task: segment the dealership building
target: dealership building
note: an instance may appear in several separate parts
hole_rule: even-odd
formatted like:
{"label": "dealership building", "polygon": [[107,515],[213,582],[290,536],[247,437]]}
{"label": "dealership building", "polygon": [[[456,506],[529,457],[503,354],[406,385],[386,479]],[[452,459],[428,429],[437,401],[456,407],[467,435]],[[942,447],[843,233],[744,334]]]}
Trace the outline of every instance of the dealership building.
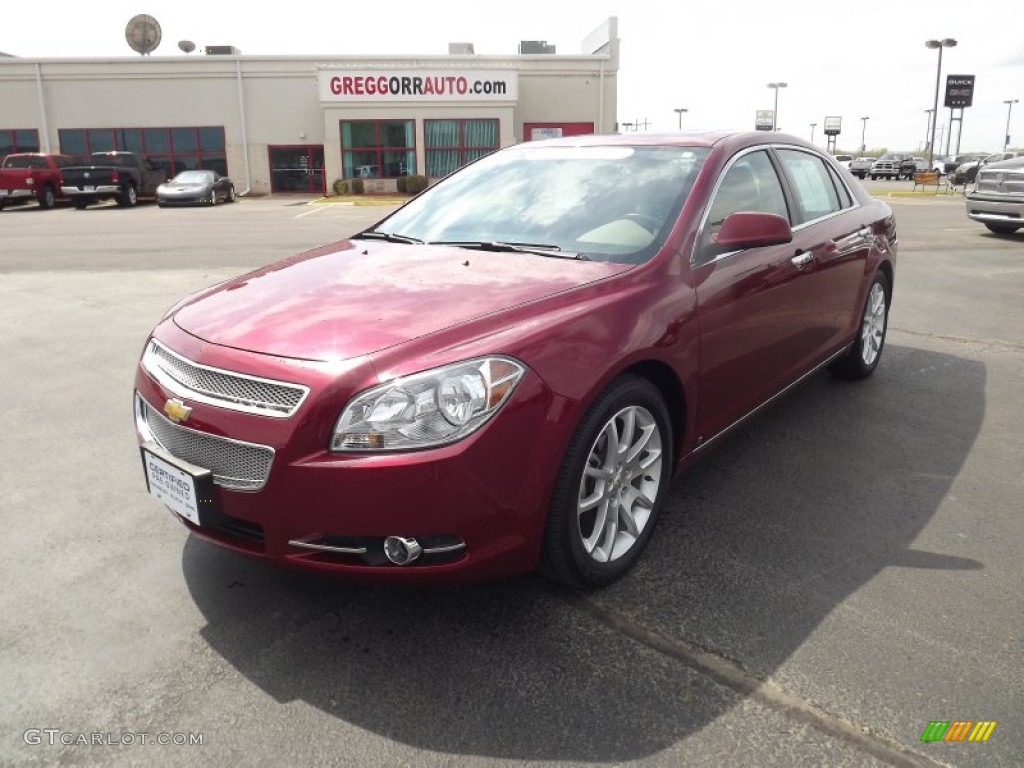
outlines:
{"label": "dealership building", "polygon": [[115,149],[141,151],[170,175],[190,168],[209,168],[231,176],[239,193],[318,192],[331,189],[335,179],[363,178],[368,192],[394,191],[396,178],[416,172],[435,179],[497,148],[535,139],[616,130],[618,50],[617,22],[613,16],[584,38],[579,55],[558,54],[547,44],[524,42],[513,55],[476,55],[470,43],[450,43],[448,56],[245,56],[224,45],[188,56],[141,56],[107,59],[30,59],[0,56],[0,154],[41,151],[79,155]]}

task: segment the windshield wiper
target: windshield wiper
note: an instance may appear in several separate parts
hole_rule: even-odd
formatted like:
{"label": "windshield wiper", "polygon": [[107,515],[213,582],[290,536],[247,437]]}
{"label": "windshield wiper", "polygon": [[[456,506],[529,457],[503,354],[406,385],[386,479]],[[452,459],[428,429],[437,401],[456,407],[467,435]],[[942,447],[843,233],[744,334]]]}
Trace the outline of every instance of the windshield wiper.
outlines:
{"label": "windshield wiper", "polygon": [[382,240],[387,242],[409,244],[421,244],[425,241],[414,237],[375,230],[368,230],[352,236],[352,239],[371,239]]}
{"label": "windshield wiper", "polygon": [[590,260],[583,253],[564,251],[558,245],[552,244],[498,241],[431,241],[430,245],[445,245],[469,249],[496,252],[514,252],[535,254],[543,256],[579,260]]}

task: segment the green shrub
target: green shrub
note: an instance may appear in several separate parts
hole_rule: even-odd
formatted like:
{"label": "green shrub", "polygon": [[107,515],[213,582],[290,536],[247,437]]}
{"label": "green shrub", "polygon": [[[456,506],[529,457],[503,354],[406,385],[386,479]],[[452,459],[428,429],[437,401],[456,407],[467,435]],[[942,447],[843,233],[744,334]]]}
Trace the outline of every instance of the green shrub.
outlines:
{"label": "green shrub", "polygon": [[333,190],[336,195],[342,195],[347,194],[348,190],[348,182],[342,179],[336,179],[333,184]]}
{"label": "green shrub", "polygon": [[352,179],[349,183],[351,193],[356,194],[363,194],[364,190],[364,181],[360,178],[355,178],[357,179]]}
{"label": "green shrub", "polygon": [[404,193],[407,191],[406,186],[406,182],[407,176],[399,176],[396,181],[396,188],[399,193]]}
{"label": "green shrub", "polygon": [[429,186],[429,181],[427,177],[423,175],[410,175],[405,177],[400,178],[400,182],[404,178],[404,190],[399,189],[413,195],[418,194],[424,190]]}

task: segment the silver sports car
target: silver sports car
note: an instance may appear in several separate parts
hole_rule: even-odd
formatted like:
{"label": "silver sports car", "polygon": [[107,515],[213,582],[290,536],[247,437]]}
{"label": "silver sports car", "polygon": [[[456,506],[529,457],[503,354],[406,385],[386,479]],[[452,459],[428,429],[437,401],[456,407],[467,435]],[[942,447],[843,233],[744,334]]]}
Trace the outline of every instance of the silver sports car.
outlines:
{"label": "silver sports car", "polygon": [[173,179],[157,187],[156,200],[159,207],[170,205],[197,204],[215,205],[219,202],[234,202],[236,192],[230,179],[211,170],[188,170],[177,174]]}

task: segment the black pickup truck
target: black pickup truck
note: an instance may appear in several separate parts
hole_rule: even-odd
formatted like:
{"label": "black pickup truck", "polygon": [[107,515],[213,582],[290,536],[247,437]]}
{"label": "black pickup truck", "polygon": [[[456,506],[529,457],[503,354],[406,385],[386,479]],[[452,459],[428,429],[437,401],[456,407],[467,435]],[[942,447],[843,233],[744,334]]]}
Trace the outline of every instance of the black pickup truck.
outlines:
{"label": "black pickup truck", "polygon": [[76,165],[63,168],[61,174],[61,193],[72,200],[75,207],[81,209],[96,201],[115,198],[120,206],[134,206],[141,197],[155,197],[157,187],[166,180],[164,171],[153,166],[145,156],[131,152],[113,151],[92,153],[84,165]]}

